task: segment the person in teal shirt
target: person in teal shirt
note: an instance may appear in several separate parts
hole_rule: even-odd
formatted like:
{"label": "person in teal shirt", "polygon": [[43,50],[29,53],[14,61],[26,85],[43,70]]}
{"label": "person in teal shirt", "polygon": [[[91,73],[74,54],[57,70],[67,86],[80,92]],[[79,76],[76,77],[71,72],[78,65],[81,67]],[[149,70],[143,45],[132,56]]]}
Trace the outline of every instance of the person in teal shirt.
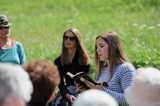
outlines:
{"label": "person in teal shirt", "polygon": [[22,44],[11,38],[10,38],[9,34],[10,36],[10,26],[11,26],[8,20],[7,16],[3,15],[0,15],[0,62],[7,62],[17,64],[21,64],[25,63],[25,54]]}

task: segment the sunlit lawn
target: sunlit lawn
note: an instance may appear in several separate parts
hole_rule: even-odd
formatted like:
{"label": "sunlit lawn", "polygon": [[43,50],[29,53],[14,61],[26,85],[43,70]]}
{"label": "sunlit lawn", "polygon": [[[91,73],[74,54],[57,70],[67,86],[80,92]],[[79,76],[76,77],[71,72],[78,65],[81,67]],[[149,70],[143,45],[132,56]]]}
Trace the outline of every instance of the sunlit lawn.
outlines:
{"label": "sunlit lawn", "polygon": [[155,66],[160,68],[160,47],[159,43],[160,39],[160,12],[159,14],[160,8],[159,9],[160,2],[157,0],[87,0],[26,0],[0,0],[0,14],[6,14],[10,19],[12,23],[12,32],[11,36],[15,37],[19,41],[23,43],[27,56],[27,60],[36,59],[42,59],[46,58],[53,61],[60,53],[61,49],[62,37],[63,33],[67,28],[71,27],[75,27],[79,29],[81,33],[81,37],[83,40],[89,52],[91,58],[91,62],[94,70],[94,53],[95,37],[101,33],[107,31],[117,31],[122,39],[124,47],[130,61],[139,66]]}

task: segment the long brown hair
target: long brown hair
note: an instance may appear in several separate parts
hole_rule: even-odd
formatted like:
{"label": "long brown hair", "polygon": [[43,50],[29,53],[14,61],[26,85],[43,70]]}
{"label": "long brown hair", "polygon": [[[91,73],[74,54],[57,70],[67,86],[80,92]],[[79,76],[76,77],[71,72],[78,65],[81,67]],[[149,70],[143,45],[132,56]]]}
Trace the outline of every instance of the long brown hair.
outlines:
{"label": "long brown hair", "polygon": [[[96,66],[97,70],[97,77],[99,74],[101,69],[104,64],[108,66],[110,71],[112,72],[112,71],[116,66],[117,65],[121,63],[125,63],[123,62],[127,61],[127,59],[122,48],[121,42],[119,37],[118,36],[116,32],[107,32],[103,33],[100,35],[96,37],[96,41],[99,38],[103,39],[108,45],[108,64],[107,64],[104,62],[100,62],[99,58],[98,57],[97,52],[95,52]],[[95,51],[96,51],[97,48],[95,44]]]}
{"label": "long brown hair", "polygon": [[78,29],[74,28],[70,28],[64,32],[63,37],[63,42],[62,49],[61,58],[62,64],[65,64],[67,60],[67,50],[64,46],[64,37],[68,31],[72,33],[74,33],[72,34],[76,37],[75,41],[76,39],[76,52],[78,55],[79,56],[75,58],[79,58],[78,59],[79,64],[84,65],[90,64],[89,63],[89,57],[87,52],[80,38],[80,33]]}

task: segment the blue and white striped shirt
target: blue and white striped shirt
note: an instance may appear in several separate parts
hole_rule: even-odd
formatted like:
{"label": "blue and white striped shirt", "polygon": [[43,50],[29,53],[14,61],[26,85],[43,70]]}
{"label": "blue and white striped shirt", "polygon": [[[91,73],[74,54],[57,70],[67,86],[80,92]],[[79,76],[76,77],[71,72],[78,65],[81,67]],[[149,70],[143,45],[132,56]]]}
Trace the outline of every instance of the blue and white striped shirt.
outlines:
{"label": "blue and white striped shirt", "polygon": [[112,74],[112,78],[110,78],[111,74],[108,68],[109,67],[106,67],[102,68],[101,72],[98,78],[97,77],[97,82],[106,82],[108,83],[108,87],[107,87],[103,90],[115,98],[119,104],[119,105],[124,106],[128,106],[128,102],[127,104],[125,97],[124,96],[124,92],[127,87],[130,86],[132,80],[134,75],[135,75],[135,69],[132,64],[128,63],[124,63],[119,65],[113,70]]}

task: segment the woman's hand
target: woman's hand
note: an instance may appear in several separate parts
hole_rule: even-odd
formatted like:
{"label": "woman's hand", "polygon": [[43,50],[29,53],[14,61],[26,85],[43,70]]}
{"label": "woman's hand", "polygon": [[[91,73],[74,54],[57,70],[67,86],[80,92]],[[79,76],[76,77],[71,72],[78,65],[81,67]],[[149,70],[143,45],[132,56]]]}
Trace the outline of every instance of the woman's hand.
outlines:
{"label": "woman's hand", "polygon": [[104,89],[104,86],[102,85],[97,85],[93,87],[93,89],[97,89],[102,90]]}
{"label": "woman's hand", "polygon": [[85,88],[83,84],[78,83],[77,84],[75,80],[76,90],[77,92],[81,92],[86,90],[89,89],[95,89],[104,90],[106,86],[107,88],[108,84],[106,83],[100,83],[96,85],[92,83],[89,81],[85,80],[84,82],[85,86]]}
{"label": "woman's hand", "polygon": [[93,89],[97,86],[91,82],[86,80],[85,83],[85,84],[89,89]]}
{"label": "woman's hand", "polygon": [[75,82],[76,90],[76,92],[80,92],[79,93],[84,91],[87,90],[84,86],[79,83]]}
{"label": "woman's hand", "polygon": [[69,100],[72,104],[73,102],[76,98],[75,96],[68,94],[66,94],[66,96],[67,100]]}
{"label": "woman's hand", "polygon": [[96,89],[103,90],[104,88],[103,84],[100,83],[100,84],[95,85],[92,83],[88,81],[85,82],[87,86],[91,89]]}

